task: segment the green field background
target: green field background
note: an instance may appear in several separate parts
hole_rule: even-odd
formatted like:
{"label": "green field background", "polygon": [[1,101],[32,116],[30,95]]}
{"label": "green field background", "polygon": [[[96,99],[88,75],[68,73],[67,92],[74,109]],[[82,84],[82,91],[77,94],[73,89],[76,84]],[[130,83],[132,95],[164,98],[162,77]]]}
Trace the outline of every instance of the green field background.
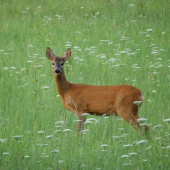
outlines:
{"label": "green field background", "polygon": [[[0,0],[0,7],[0,170],[76,170],[80,169],[89,170],[147,170],[170,170],[170,165],[170,71],[170,0],[164,0],[85,0],[35,0]],[[92,122],[86,124],[78,137],[75,130],[76,122],[76,116],[63,107],[55,85],[50,61],[45,56],[47,46],[51,48],[57,56],[62,56],[66,48],[71,48],[72,54],[70,59],[65,65],[65,73],[68,81],[72,83],[79,83],[95,85],[109,85],[128,84],[139,88],[145,96],[145,101],[140,110],[139,117],[147,119],[145,122],[150,128],[149,136],[146,136],[135,130],[127,123],[118,117],[105,117],[85,116]]]}

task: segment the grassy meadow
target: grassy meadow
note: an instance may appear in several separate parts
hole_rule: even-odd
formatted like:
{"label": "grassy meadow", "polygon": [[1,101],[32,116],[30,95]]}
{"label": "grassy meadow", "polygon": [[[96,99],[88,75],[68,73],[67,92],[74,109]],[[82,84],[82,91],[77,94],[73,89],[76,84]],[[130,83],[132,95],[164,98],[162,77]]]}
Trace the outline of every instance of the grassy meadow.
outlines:
{"label": "grassy meadow", "polygon": [[[150,0],[90,0],[83,1],[79,0],[67,0],[63,1],[57,0],[26,0],[1,0],[0,5],[0,124],[0,170],[75,170],[79,169],[90,170],[147,170],[168,170],[170,166],[170,56],[170,19],[170,1]],[[57,56],[62,56],[67,47],[72,49],[72,57],[65,65],[65,74],[69,82],[96,85],[107,85],[128,84],[139,88],[145,96],[145,101],[139,112],[139,116],[146,119],[145,123],[150,126],[149,138],[135,130],[127,123],[118,117],[105,117],[85,116],[89,120],[84,124],[84,129],[78,137],[76,133],[76,116],[63,107],[55,85],[50,61],[45,56],[47,46],[51,48]]]}

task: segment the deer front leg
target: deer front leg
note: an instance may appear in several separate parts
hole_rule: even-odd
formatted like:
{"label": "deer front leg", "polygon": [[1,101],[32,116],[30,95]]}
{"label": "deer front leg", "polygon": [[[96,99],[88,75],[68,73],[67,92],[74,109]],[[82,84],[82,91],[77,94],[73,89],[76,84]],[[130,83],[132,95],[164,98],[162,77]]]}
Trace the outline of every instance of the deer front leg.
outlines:
{"label": "deer front leg", "polygon": [[78,124],[76,126],[77,133],[79,133],[82,129],[83,131],[83,124],[85,121],[85,117],[80,114],[78,115],[77,116],[78,121],[79,120]]}

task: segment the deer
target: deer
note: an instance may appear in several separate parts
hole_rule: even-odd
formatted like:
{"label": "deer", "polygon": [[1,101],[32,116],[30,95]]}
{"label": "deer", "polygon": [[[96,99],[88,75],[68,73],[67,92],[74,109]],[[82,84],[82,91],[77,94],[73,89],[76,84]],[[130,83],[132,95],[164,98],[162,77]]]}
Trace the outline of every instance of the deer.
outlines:
{"label": "deer", "polygon": [[[71,49],[69,48],[65,51],[62,57],[56,56],[51,49],[47,46],[46,53],[47,58],[51,61],[52,65],[52,71],[54,75],[57,90],[61,98],[64,108],[72,112],[76,115],[78,122],[76,126],[77,132],[78,133],[83,129],[83,125],[85,121],[85,117],[84,114],[87,113],[91,115],[100,116],[106,115],[107,116],[111,116],[113,115],[121,117],[123,119],[136,129],[138,129],[140,125],[138,113],[139,108],[142,104],[144,100],[144,97],[141,91],[134,86],[122,84],[122,85],[98,86],[82,84],[75,84],[68,82],[65,76],[64,69],[64,65],[66,61],[70,58],[71,54]],[[148,125],[144,125],[145,132],[149,131],[148,130]]]}

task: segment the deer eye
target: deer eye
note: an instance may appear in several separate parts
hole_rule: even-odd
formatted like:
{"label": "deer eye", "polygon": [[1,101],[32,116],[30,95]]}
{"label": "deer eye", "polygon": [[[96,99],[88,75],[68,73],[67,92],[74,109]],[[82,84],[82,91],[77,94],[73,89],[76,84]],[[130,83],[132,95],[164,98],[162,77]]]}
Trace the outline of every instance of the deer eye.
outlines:
{"label": "deer eye", "polygon": [[51,64],[54,65],[54,63]]}
{"label": "deer eye", "polygon": [[61,63],[61,66],[65,65],[63,64],[65,63]]}

